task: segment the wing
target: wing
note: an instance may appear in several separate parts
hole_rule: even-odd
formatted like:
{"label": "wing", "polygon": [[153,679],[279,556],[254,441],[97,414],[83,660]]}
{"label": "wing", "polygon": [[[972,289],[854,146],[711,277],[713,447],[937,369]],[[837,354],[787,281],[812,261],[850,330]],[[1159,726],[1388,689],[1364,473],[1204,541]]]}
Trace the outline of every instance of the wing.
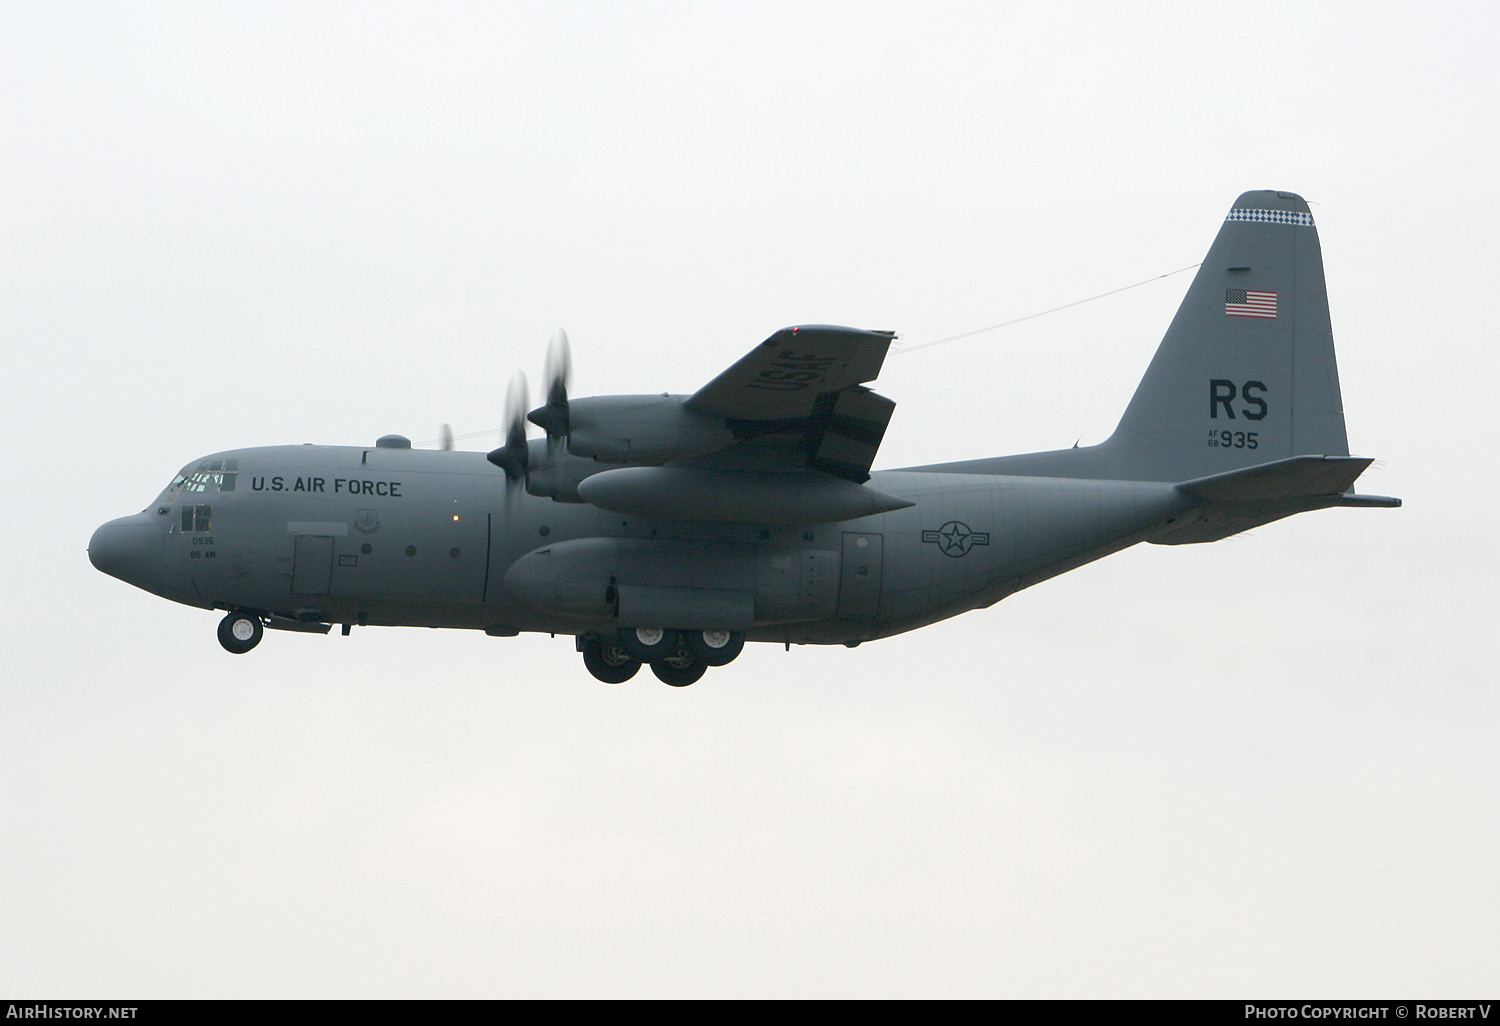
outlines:
{"label": "wing", "polygon": [[877,377],[895,333],[811,324],[780,330],[685,401],[684,409],[724,419],[738,441],[723,451],[681,462],[707,468],[747,470],[814,469],[864,483],[896,404],[861,385]]}
{"label": "wing", "polygon": [[819,324],[781,329],[690,397],[685,404],[688,409],[731,420],[773,420],[811,416],[818,396],[875,379],[895,334]]}

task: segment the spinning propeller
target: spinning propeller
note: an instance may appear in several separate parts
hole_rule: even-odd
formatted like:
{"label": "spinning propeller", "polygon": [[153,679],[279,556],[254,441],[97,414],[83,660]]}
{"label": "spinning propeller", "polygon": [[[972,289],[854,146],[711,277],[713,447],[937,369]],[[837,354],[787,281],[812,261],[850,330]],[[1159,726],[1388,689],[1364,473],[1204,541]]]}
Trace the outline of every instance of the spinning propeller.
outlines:
{"label": "spinning propeller", "polygon": [[520,372],[513,378],[507,391],[505,444],[487,455],[490,462],[502,468],[511,482],[524,481],[530,469],[526,427],[527,419],[543,428],[548,440],[547,455],[550,463],[565,453],[569,424],[568,387],[571,376],[571,358],[569,342],[565,331],[559,327],[549,344],[544,369],[546,384],[546,404],[527,413],[529,403],[526,379]]}
{"label": "spinning propeller", "polygon": [[517,372],[507,388],[505,416],[506,425],[505,444],[487,454],[487,459],[503,470],[511,483],[525,481],[528,469],[528,445],[526,437],[525,410],[529,404],[527,383],[523,373]]}
{"label": "spinning propeller", "polygon": [[526,418],[543,429],[547,433],[549,458],[555,459],[565,448],[570,426],[568,391],[571,375],[571,356],[568,338],[565,331],[559,328],[549,344],[544,369],[546,384],[546,404],[530,412]]}

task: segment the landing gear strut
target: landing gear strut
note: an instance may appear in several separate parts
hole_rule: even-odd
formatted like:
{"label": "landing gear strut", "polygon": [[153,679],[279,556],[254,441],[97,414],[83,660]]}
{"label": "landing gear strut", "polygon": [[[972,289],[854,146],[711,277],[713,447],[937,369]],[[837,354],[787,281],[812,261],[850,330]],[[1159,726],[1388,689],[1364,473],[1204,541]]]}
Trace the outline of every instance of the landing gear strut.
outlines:
{"label": "landing gear strut", "polygon": [[231,611],[219,624],[217,634],[220,644],[228,651],[235,654],[243,654],[248,652],[259,644],[264,634],[264,629],[261,618],[256,614],[243,611]]}

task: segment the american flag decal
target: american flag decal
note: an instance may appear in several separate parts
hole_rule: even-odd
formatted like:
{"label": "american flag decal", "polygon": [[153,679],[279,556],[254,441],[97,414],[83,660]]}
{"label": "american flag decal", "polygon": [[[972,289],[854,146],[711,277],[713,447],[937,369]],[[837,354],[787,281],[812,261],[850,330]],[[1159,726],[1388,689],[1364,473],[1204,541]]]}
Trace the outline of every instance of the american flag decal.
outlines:
{"label": "american flag decal", "polygon": [[1275,319],[1277,315],[1277,292],[1237,289],[1227,289],[1226,293],[1225,312],[1227,316],[1264,318]]}

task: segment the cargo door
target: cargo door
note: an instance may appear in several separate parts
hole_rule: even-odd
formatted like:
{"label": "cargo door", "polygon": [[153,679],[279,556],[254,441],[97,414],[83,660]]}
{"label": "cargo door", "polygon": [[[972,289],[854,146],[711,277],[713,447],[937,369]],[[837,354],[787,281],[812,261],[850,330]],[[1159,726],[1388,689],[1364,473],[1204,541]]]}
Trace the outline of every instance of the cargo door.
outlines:
{"label": "cargo door", "polygon": [[295,542],[292,593],[296,595],[324,596],[329,593],[335,538],[326,536],[295,535]]}
{"label": "cargo door", "polygon": [[838,616],[842,619],[871,620],[877,616],[881,587],[883,534],[843,533],[842,538],[842,552],[838,609]]}

